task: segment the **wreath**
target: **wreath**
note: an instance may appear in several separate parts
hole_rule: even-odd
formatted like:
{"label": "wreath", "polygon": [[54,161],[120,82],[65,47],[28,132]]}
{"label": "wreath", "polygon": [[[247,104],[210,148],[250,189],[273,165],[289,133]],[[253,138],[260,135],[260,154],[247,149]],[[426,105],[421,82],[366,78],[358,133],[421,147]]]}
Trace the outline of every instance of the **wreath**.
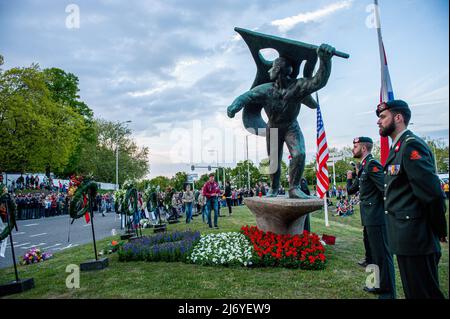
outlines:
{"label": "wreath", "polygon": [[[5,193],[0,196],[0,207],[4,207],[6,208],[7,206],[7,210],[5,209],[0,211],[0,218],[6,217],[5,218],[5,220],[7,224],[5,228],[1,231],[0,236],[0,242],[4,239],[10,234],[14,227],[15,227],[17,231],[16,218],[17,207],[15,202],[11,197],[10,193]],[[8,216],[9,213],[9,218]]]}
{"label": "wreath", "polygon": [[93,207],[96,195],[98,190],[98,186],[96,182],[88,180],[83,180],[77,188],[72,197],[70,201],[70,207],[69,211],[70,217],[74,220],[79,218],[85,215],[89,211],[89,207]]}
{"label": "wreath", "polygon": [[137,206],[138,200],[138,196],[137,189],[133,186],[132,186],[126,191],[125,198],[125,207],[122,207],[122,211],[127,215],[130,216],[134,215],[138,208]]}

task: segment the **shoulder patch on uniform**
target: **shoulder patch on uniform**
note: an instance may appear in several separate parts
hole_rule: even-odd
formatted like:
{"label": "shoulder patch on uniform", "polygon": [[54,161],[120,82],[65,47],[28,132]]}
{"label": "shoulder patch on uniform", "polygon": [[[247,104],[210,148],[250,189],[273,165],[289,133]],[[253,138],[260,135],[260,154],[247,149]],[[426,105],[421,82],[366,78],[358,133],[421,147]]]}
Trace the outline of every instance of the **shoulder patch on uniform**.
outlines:
{"label": "shoulder patch on uniform", "polygon": [[413,150],[410,155],[410,160],[418,160],[422,158],[422,157],[418,151],[417,150]]}

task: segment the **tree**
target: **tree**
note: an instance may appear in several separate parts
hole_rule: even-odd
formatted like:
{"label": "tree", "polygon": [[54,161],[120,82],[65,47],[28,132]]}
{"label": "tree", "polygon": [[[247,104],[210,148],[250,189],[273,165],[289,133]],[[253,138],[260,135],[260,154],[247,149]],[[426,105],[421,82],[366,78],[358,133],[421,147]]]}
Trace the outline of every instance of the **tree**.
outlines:
{"label": "tree", "polygon": [[257,167],[253,163],[253,162],[249,160],[244,160],[246,161],[241,161],[237,163],[236,167],[230,170],[230,180],[233,185],[239,188],[246,188],[248,184],[248,174],[250,178],[250,186],[253,187],[255,183],[261,181],[261,174]]}
{"label": "tree", "polygon": [[66,72],[57,68],[43,69],[43,71],[45,82],[51,93],[54,101],[69,107],[79,114],[83,116],[85,120],[93,121],[93,112],[84,102],[80,101],[80,97],[78,94],[79,90],[78,86],[79,80],[74,74]]}
{"label": "tree", "polygon": [[[261,181],[268,183],[270,183],[270,178],[269,173],[270,163],[269,158],[266,158],[261,160],[259,166],[259,170],[261,174]],[[280,182],[281,186],[286,187],[289,185],[287,176],[288,174],[288,167],[286,163],[282,160],[281,161],[281,171]]]}
{"label": "tree", "polygon": [[433,153],[434,156],[436,161],[438,174],[439,173],[448,173],[449,171],[449,166],[448,162],[449,158],[449,146],[444,144],[444,142],[440,139],[433,139],[429,137],[424,137],[424,139],[427,143]]}
{"label": "tree", "polygon": [[36,63],[26,68],[15,68],[5,71],[0,70],[0,147],[3,152],[0,162],[1,169],[8,171],[45,171],[49,175],[51,170],[63,169],[67,163],[74,149],[75,142],[83,128],[83,122],[81,116],[65,105],[53,99],[52,95],[45,83],[45,76]]}
{"label": "tree", "polygon": [[[97,137],[97,144],[94,150],[90,144],[88,149],[83,149],[83,153],[82,157],[90,156],[89,167],[84,168],[90,170],[96,180],[107,182],[114,183],[116,178],[116,147],[118,147],[119,153],[119,185],[128,179],[140,179],[149,173],[149,168],[148,157],[149,151],[148,147],[144,147],[140,148],[131,138],[131,130],[122,124],[107,121],[99,119],[95,121],[95,129]],[[85,155],[86,151],[92,152]]]}
{"label": "tree", "polygon": [[168,177],[162,176],[158,176],[150,180],[150,184],[155,187],[159,186],[161,190],[165,190],[166,188],[170,186],[170,180]]}
{"label": "tree", "polygon": [[184,185],[187,180],[187,173],[183,172],[178,172],[171,178],[170,182],[171,186],[177,191],[181,191],[184,189]]}
{"label": "tree", "polygon": [[79,91],[79,79],[73,73],[67,73],[63,70],[56,68],[49,68],[43,70],[45,82],[52,96],[52,99],[61,105],[72,110],[82,116],[84,122],[84,126],[79,135],[69,159],[68,163],[63,169],[55,173],[60,176],[68,176],[76,172],[83,173],[89,173],[90,169],[87,169],[88,166],[85,162],[87,158],[83,155],[91,154],[97,145],[97,133],[93,117],[93,112],[84,102],[80,100]]}

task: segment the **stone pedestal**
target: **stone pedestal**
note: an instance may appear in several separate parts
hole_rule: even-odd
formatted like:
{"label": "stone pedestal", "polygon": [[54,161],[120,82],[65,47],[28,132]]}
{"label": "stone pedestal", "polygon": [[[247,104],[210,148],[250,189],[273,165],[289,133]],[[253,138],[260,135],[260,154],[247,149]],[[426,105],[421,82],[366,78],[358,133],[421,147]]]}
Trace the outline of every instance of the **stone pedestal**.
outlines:
{"label": "stone pedestal", "polygon": [[101,270],[109,266],[109,259],[105,257],[97,260],[93,260],[83,263],[80,264],[80,271],[90,271]]}
{"label": "stone pedestal", "polygon": [[0,297],[23,292],[31,289],[35,287],[33,278],[29,278],[27,279],[23,279],[18,281],[14,281],[3,285],[0,285]]}
{"label": "stone pedestal", "polygon": [[277,234],[302,234],[304,227],[304,222],[307,214],[313,212],[322,208],[324,203],[322,199],[292,199],[285,197],[250,197],[244,198],[244,202],[253,214],[255,215],[258,228],[266,232],[270,231]]}

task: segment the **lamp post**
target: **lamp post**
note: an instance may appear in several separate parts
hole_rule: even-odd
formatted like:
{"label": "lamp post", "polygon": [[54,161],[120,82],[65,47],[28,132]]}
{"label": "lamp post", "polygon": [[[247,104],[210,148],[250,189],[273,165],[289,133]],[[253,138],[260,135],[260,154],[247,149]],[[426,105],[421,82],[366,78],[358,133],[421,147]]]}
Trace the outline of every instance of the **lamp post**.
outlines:
{"label": "lamp post", "polygon": [[[117,191],[119,188],[118,174],[119,174],[118,162],[119,158],[119,129],[122,124],[130,123],[133,121],[129,120],[127,121],[119,122],[117,123],[116,140],[116,181],[115,190]],[[123,215],[121,215],[121,229],[123,229],[124,225]]]}

